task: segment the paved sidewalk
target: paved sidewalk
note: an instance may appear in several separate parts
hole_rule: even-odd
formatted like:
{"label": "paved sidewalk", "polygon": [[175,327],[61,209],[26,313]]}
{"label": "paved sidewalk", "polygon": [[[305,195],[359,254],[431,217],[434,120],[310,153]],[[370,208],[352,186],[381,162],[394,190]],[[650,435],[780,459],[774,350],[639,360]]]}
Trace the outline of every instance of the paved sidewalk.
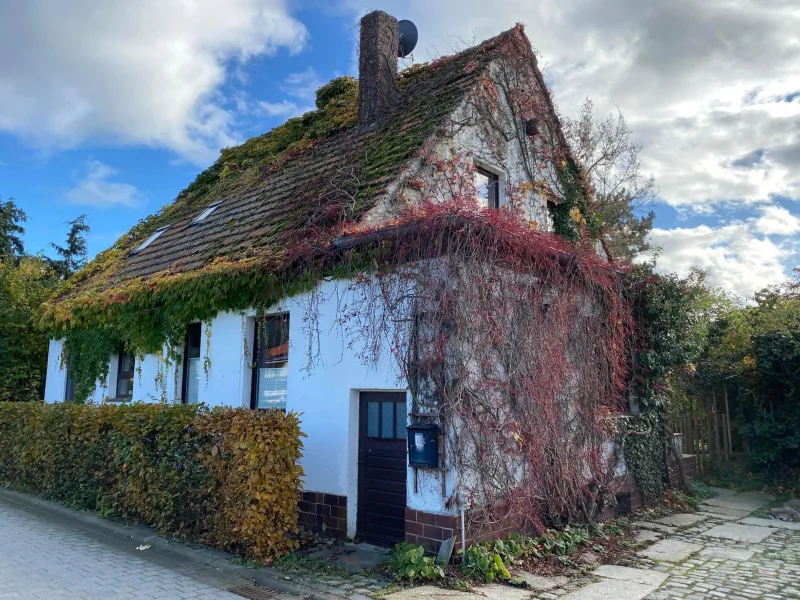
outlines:
{"label": "paved sidewalk", "polygon": [[[176,556],[170,552],[153,547],[139,551],[135,540],[92,529],[74,520],[60,519],[31,505],[27,507],[6,498],[0,498],[0,599],[43,600],[180,599],[215,600],[242,600],[242,596],[226,591],[250,585],[246,580]],[[297,596],[276,594],[270,598],[289,600],[300,600]]]}

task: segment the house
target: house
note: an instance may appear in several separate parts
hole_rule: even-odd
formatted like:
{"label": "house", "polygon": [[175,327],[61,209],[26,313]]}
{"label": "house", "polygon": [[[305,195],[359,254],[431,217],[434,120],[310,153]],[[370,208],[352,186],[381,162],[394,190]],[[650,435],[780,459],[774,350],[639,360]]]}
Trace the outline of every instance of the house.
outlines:
{"label": "house", "polygon": [[[45,401],[74,400],[78,388],[94,402],[176,402],[295,411],[302,414],[304,487],[300,522],[344,536],[382,542],[421,541],[433,548],[452,536],[472,539],[464,511],[483,516],[498,487],[515,488],[563,489],[558,505],[546,502],[548,518],[564,518],[583,489],[584,467],[570,476],[570,465],[588,463],[599,469],[601,455],[575,457],[603,445],[597,430],[577,444],[562,443],[565,435],[577,438],[618,395],[625,327],[613,290],[618,278],[602,259],[567,242],[592,238],[584,207],[590,192],[572,159],[535,56],[521,26],[457,54],[397,73],[398,22],[386,13],[373,12],[362,18],[358,83],[342,77],[319,89],[317,110],[222,154],[221,158],[158,214],[144,220],[78,275],[46,309],[52,332]],[[481,535],[513,528],[507,520],[486,518]],[[464,405],[435,406],[444,397],[460,398]],[[446,298],[459,314],[442,317]],[[408,433],[417,456],[409,467]],[[570,398],[586,398],[578,411]],[[486,418],[499,405],[503,416]],[[390,264],[390,276],[375,275]],[[491,476],[468,464],[492,469]]]}

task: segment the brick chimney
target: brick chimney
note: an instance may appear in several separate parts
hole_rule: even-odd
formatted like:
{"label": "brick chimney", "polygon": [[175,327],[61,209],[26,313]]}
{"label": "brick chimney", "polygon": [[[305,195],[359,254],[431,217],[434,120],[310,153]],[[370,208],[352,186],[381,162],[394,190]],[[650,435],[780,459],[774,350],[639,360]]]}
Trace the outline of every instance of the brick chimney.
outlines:
{"label": "brick chimney", "polygon": [[375,126],[390,113],[392,109],[400,100],[400,94],[397,85],[398,50],[399,38],[397,19],[381,11],[373,11],[362,18],[360,25],[359,76],[359,131],[365,131]]}

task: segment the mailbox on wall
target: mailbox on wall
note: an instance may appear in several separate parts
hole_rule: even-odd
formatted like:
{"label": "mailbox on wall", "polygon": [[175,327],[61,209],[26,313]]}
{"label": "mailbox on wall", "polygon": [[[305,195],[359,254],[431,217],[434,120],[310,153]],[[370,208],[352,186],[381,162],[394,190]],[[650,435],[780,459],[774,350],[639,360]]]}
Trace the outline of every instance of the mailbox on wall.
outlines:
{"label": "mailbox on wall", "polygon": [[439,450],[438,445],[439,429],[438,425],[432,424],[427,424],[417,423],[409,425],[407,429],[408,435],[408,441],[409,463],[411,467],[426,468],[439,468]]}

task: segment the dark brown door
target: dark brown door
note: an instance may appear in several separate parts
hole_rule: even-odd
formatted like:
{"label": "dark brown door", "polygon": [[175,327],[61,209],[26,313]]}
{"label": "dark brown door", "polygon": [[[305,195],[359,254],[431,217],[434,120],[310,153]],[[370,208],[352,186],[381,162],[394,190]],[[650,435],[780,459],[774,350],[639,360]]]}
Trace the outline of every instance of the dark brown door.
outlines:
{"label": "dark brown door", "polygon": [[361,392],[360,397],[359,495],[357,527],[359,536],[362,540],[381,545],[395,544],[405,539],[406,479],[407,471],[407,448],[406,437],[407,415],[406,393],[402,392]]}

